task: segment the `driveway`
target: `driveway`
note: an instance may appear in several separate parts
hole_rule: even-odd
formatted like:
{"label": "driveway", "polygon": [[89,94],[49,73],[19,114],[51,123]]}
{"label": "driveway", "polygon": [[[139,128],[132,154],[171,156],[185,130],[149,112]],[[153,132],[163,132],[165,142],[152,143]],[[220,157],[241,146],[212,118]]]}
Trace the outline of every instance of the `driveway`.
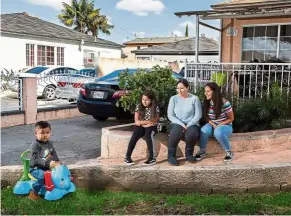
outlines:
{"label": "driveway", "polygon": [[[77,117],[68,119],[49,121],[52,126],[52,135],[51,140],[55,141],[54,145],[61,160],[68,164],[75,163],[88,159],[93,159],[100,156],[101,140],[101,130],[103,127],[107,127],[119,124],[127,123],[129,122],[121,122],[114,119],[110,119],[104,122],[98,122],[90,116],[86,116],[82,117]],[[24,126],[18,126],[1,129],[1,166],[8,165],[21,165],[20,155],[24,150],[28,149],[31,143],[35,139],[33,133],[34,125],[26,125]]]}
{"label": "driveway", "polygon": [[[1,103],[1,111],[5,111],[18,110],[19,108],[19,102],[17,98],[17,94],[13,92],[7,91],[6,92],[2,92],[0,93]],[[67,101],[69,100],[64,99],[58,99],[50,101],[47,101],[41,98],[38,98],[37,100],[37,104],[38,108],[56,107],[58,106],[69,105],[72,104]]]}

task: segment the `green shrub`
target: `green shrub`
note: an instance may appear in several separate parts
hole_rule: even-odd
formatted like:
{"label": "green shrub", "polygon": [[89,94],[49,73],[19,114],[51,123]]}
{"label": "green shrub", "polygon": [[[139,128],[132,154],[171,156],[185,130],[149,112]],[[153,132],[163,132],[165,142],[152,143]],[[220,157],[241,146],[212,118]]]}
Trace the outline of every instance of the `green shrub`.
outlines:
{"label": "green shrub", "polygon": [[285,90],[281,92],[280,88],[276,82],[271,87],[269,95],[265,94],[262,98],[255,98],[247,99],[241,102],[237,108],[235,108],[235,115],[234,128],[236,132],[247,132],[264,130],[277,129],[281,128],[286,127],[286,120],[291,117],[291,98]]}
{"label": "green shrub", "polygon": [[223,87],[227,82],[227,74],[222,72],[215,72],[217,73],[213,73],[211,76],[211,81],[217,83],[218,86]]}
{"label": "green shrub", "polygon": [[120,88],[125,90],[129,90],[130,92],[129,94],[121,97],[116,105],[123,107],[125,111],[128,110],[134,112],[136,106],[139,102],[141,94],[148,89],[152,90],[156,94],[157,102],[160,108],[160,117],[166,117],[167,113],[167,109],[170,97],[176,94],[176,80],[172,76],[172,72],[171,68],[167,67],[154,66],[150,73],[140,69],[133,75],[128,74],[126,71],[119,76],[120,80]]}

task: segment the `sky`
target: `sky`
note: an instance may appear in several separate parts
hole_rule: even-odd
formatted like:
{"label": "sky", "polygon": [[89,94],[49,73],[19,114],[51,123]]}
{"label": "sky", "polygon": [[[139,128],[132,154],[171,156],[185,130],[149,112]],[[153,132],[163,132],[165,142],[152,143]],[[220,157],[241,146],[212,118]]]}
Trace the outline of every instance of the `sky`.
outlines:
{"label": "sky", "polygon": [[[107,16],[110,21],[114,26],[110,36],[100,34],[99,37],[108,40],[121,44],[136,37],[163,37],[175,35],[184,37],[186,24],[189,24],[189,36],[195,36],[195,18],[194,16],[178,18],[173,13],[178,12],[200,10],[206,10],[211,9],[210,5],[216,4],[224,0],[94,0],[95,6],[97,8],[101,8],[101,14]],[[68,3],[72,0],[1,0],[1,14],[12,13],[27,12],[28,14],[59,25],[62,25],[56,16],[61,12],[63,1]],[[200,25],[200,34],[204,34],[208,37],[218,39],[218,32]],[[215,20],[203,21],[214,26],[219,26],[219,21]]]}

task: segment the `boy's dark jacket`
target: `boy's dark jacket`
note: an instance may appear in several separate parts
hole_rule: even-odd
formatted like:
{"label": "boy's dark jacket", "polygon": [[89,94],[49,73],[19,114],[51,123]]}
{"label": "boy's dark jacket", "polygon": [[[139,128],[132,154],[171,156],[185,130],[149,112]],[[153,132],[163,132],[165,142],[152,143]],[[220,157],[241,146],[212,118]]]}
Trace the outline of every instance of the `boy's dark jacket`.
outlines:
{"label": "boy's dark jacket", "polygon": [[52,142],[50,141],[49,141],[45,143],[38,140],[35,140],[31,145],[30,150],[31,154],[30,163],[30,167],[33,168],[39,168],[44,170],[48,170],[49,169],[49,165],[52,160],[55,161],[59,161],[59,159]]}

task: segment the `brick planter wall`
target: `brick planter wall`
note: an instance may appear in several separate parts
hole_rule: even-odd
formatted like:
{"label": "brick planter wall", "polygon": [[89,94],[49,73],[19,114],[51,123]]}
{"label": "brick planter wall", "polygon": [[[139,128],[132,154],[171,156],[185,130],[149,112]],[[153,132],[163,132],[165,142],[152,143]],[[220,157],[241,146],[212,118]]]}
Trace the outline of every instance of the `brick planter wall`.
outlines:
{"label": "brick planter wall", "polygon": [[[234,152],[240,152],[273,147],[277,145],[291,141],[291,128],[285,128],[287,129],[274,130],[262,131],[258,132],[242,133],[236,133],[231,136],[230,139],[232,147]],[[108,159],[113,159],[124,158],[128,143],[132,133],[132,128],[133,124],[128,124],[124,125],[120,125],[111,127],[104,128],[102,129],[101,148],[101,158]],[[155,136],[156,146],[156,150],[159,159],[167,159],[167,150],[168,134],[160,133]],[[137,157],[140,155],[147,155],[147,148],[146,143],[144,139],[140,139],[133,153],[133,157]],[[210,154],[214,154],[218,153],[223,152],[223,150],[219,143],[214,139],[210,139],[207,148],[207,152]],[[184,156],[185,144],[183,141],[181,141],[177,150],[177,156],[180,157]],[[199,151],[199,147],[195,145],[195,151]]]}

